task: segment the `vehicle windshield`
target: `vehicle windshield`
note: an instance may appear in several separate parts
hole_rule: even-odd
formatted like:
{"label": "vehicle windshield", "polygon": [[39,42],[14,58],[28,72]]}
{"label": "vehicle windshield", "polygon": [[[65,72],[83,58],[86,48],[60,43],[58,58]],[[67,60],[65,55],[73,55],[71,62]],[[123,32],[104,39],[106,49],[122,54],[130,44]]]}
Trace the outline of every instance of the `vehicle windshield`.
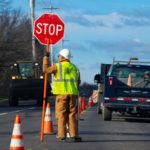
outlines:
{"label": "vehicle windshield", "polygon": [[19,62],[19,71],[21,76],[30,77],[34,76],[33,75],[32,68],[33,70],[33,63],[31,62]]}
{"label": "vehicle windshield", "polygon": [[141,86],[139,87],[143,86],[142,87],[146,86],[150,86],[150,66],[146,66],[134,65],[119,65],[117,66],[116,64],[112,70],[112,74],[110,74],[116,76],[119,80],[125,83],[127,83],[127,81],[129,77],[130,76],[132,80],[132,86],[138,87]]}
{"label": "vehicle windshield", "polygon": [[128,78],[129,74],[132,74],[132,76],[141,77],[145,74],[143,73],[150,72],[150,68],[135,67],[115,67],[112,72],[112,75],[114,75],[119,78]]}

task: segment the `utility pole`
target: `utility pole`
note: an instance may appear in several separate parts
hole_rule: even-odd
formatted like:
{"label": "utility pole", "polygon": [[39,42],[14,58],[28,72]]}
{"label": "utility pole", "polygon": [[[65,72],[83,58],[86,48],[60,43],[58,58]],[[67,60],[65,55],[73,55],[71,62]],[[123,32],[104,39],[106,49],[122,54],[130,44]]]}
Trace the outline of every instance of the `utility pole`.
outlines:
{"label": "utility pole", "polygon": [[30,4],[31,16],[31,23],[32,37],[32,58],[35,63],[36,59],[36,53],[35,42],[35,38],[33,34],[34,26],[34,12],[35,4],[35,0],[30,0]]}
{"label": "utility pole", "polygon": [[[50,55],[49,60],[50,58],[50,64],[53,65],[54,63],[54,57],[53,59],[54,55],[53,46],[51,44],[50,49]],[[43,9],[50,10],[50,13],[53,13],[53,10],[56,10],[60,8],[56,8],[52,6],[52,5],[51,3],[50,7],[43,8]],[[53,76],[52,77],[53,79]]]}
{"label": "utility pole", "polygon": [[51,11],[52,14],[53,10],[56,10],[60,8],[56,8],[51,5],[50,6],[49,8],[44,8],[42,9],[47,9]]}
{"label": "utility pole", "polygon": [[61,49],[63,49],[64,42],[68,42],[69,40],[62,39],[61,42]]}

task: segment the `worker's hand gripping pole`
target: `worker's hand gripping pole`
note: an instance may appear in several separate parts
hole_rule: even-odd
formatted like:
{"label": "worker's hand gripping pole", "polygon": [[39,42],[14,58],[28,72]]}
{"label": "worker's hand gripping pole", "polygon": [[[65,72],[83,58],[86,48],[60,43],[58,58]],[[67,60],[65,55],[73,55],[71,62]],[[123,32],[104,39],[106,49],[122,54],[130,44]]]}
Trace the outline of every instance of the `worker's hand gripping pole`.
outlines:
{"label": "worker's hand gripping pole", "polygon": [[[44,75],[44,85],[43,98],[43,102],[42,113],[41,128],[40,141],[43,142],[44,134],[44,120],[46,107],[47,101],[47,89],[48,75],[46,72]],[[46,52],[46,56],[49,57],[49,50],[50,44],[48,43],[50,43],[49,40],[50,39],[47,39]]]}

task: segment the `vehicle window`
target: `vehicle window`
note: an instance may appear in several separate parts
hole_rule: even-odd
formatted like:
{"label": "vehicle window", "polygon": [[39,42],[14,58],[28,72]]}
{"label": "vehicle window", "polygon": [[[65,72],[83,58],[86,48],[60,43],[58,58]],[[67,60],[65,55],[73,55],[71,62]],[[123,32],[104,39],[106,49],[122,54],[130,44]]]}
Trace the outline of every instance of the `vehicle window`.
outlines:
{"label": "vehicle window", "polygon": [[112,75],[116,76],[118,78],[128,78],[129,74],[133,77],[138,78],[139,78],[143,77],[146,72],[150,72],[150,70],[147,68],[136,67],[135,69],[135,67],[131,68],[125,67],[120,67],[118,68],[114,68],[112,72]]}
{"label": "vehicle window", "polygon": [[23,76],[32,77],[33,73],[32,71],[33,67],[33,64],[30,62],[21,62],[20,64],[19,62],[19,67],[20,75]]}

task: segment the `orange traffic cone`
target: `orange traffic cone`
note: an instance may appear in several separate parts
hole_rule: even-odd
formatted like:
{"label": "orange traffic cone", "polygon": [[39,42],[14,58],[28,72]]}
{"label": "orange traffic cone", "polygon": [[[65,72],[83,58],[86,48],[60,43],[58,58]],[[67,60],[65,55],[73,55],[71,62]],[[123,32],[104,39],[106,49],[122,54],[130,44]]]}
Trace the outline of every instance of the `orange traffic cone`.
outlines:
{"label": "orange traffic cone", "polygon": [[20,130],[21,124],[21,120],[19,115],[16,115],[15,122],[12,135],[11,139],[10,148],[9,150],[24,150],[24,145],[22,139],[23,141],[23,135],[21,133],[21,128]]}
{"label": "orange traffic cone", "polygon": [[92,98],[90,96],[88,103],[88,108],[91,108],[93,104]]}
{"label": "orange traffic cone", "polygon": [[132,85],[132,79],[131,74],[129,74],[127,82],[127,84],[130,88]]}
{"label": "orange traffic cone", "polygon": [[53,134],[53,128],[52,117],[50,107],[50,103],[47,103],[46,112],[45,111],[44,125],[44,134]]}
{"label": "orange traffic cone", "polygon": [[82,114],[86,112],[85,102],[85,98],[83,97],[81,97],[80,100],[80,113]]}
{"label": "orange traffic cone", "polygon": [[79,113],[83,112],[82,111],[82,106],[81,108],[82,104],[82,97],[79,97]]}

